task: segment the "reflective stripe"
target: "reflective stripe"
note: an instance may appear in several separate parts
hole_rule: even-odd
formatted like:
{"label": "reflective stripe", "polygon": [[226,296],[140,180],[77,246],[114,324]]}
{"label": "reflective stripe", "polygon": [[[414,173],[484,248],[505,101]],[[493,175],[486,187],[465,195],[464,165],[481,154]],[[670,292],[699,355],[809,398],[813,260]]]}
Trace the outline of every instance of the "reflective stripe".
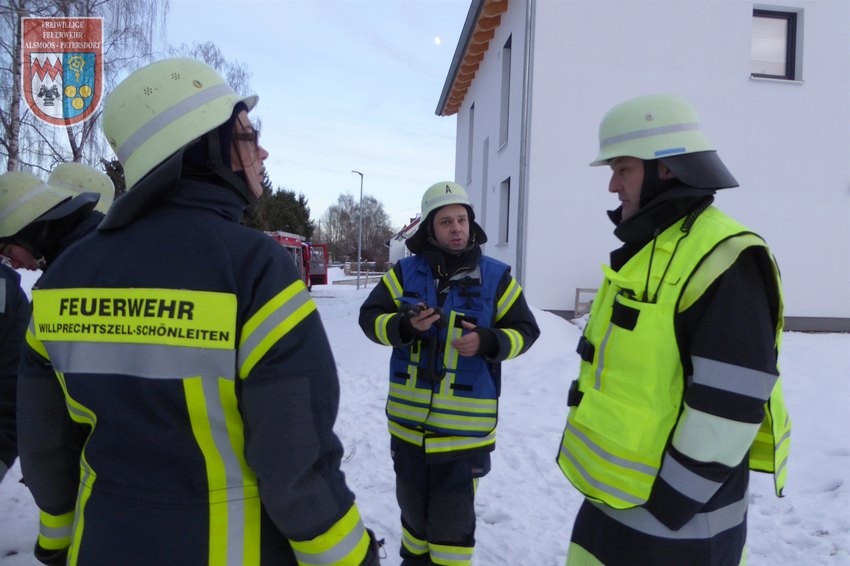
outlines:
{"label": "reflective stripe", "polygon": [[431,561],[436,565],[443,566],[467,566],[471,564],[474,548],[475,547],[454,546],[429,543],[429,549]]}
{"label": "reflective stripe", "polygon": [[428,545],[427,541],[416,537],[407,529],[402,524],[402,545],[411,553],[420,556],[424,555],[428,553]]}
{"label": "reflective stripe", "polygon": [[[74,522],[76,526],[73,532],[67,563],[71,565],[77,564],[77,557],[83,532],[85,509],[91,494],[93,485],[97,477],[87,460],[85,446],[80,457],[80,486],[78,490]],[[66,400],[66,407],[71,418],[75,422],[87,425],[94,429],[97,421],[96,415],[77,401],[69,396],[64,374],[57,371],[56,376]]]}
{"label": "reflective stripe", "polygon": [[388,346],[392,345],[388,336],[387,330],[390,319],[397,314],[394,313],[392,314],[382,314],[376,317],[374,330],[376,337],[380,343]]}
{"label": "reflective stripe", "polygon": [[[568,421],[565,429],[570,432],[594,453],[606,461],[617,466],[628,469],[655,477],[658,472],[658,468],[645,464],[628,460],[614,455],[606,451],[594,442],[584,433]],[[560,450],[565,453],[565,449],[563,445]]]}
{"label": "reflective stripe", "polygon": [[491,417],[475,417],[464,415],[449,415],[437,413],[433,411],[428,415],[426,422],[426,429],[429,425],[441,428],[449,428],[461,431],[489,430],[494,426],[496,420],[495,416]]}
{"label": "reflective stripe", "polygon": [[71,538],[73,531],[74,513],[73,511],[60,515],[52,515],[40,510],[39,517],[39,526],[38,545],[47,550],[59,550],[68,547],[71,542]]}
{"label": "reflective stripe", "polygon": [[750,232],[742,232],[733,235],[720,243],[712,249],[695,270],[682,293],[677,310],[680,314],[691,307],[704,293],[713,282],[730,268],[744,250],[752,246],[765,247],[765,242],[758,236]]}
{"label": "reflective stripe", "polygon": [[495,321],[498,322],[508,312],[520,295],[522,290],[516,279],[511,278],[511,282],[508,287],[498,301],[496,307],[496,312]]}
{"label": "reflective stripe", "polygon": [[430,402],[432,394],[431,391],[413,387],[409,387],[395,383],[390,383],[390,396],[428,405]]}
{"label": "reflective stripe", "polygon": [[693,383],[699,384],[765,401],[769,398],[778,377],[772,374],[697,356],[692,356],[693,370]]}
{"label": "reflective stripe", "polygon": [[116,148],[115,152],[121,162],[125,163],[128,157],[157,133],[186,114],[214,100],[237,95],[228,84],[219,84],[206,89],[180,101],[164,111],[154,116],[131,135],[120,147]]}
{"label": "reflective stripe", "polygon": [[432,407],[466,412],[483,413],[487,412],[495,414],[499,403],[494,399],[480,399],[456,397],[449,397],[436,395],[432,403]]}
{"label": "reflective stripe", "polygon": [[426,454],[433,453],[439,453],[483,447],[495,443],[496,434],[495,430],[486,436],[482,437],[441,436],[435,437],[425,437],[424,440],[426,450]]}
{"label": "reflective stripe", "polygon": [[710,539],[718,534],[742,524],[746,516],[748,493],[744,498],[725,507],[705,513],[698,513],[680,529],[672,530],[666,527],[647,510],[642,507],[638,507],[621,510],[615,509],[603,504],[591,503],[604,513],[621,524],[648,535],[661,538],[681,540],[686,539]]}
{"label": "reflective stripe", "polygon": [[273,345],[294,328],[311,313],[316,310],[316,305],[312,300],[304,282],[299,280],[291,284],[258,310],[244,325],[239,348],[239,376],[244,380],[261,358],[270,350]]}
{"label": "reflective stripe", "polygon": [[644,499],[633,495],[603,482],[593,477],[562,444],[560,451],[560,456],[568,460],[572,465],[584,478],[588,484],[600,491],[613,496],[616,498],[636,505],[644,503]]}
{"label": "reflective stripe", "polygon": [[386,286],[393,300],[398,303],[400,298],[403,296],[403,292],[402,287],[398,280],[394,269],[390,269],[381,279]]}
{"label": "reflective stripe", "polygon": [[415,445],[419,446],[423,445],[424,434],[420,431],[417,431],[403,426],[390,420],[388,423],[388,430],[391,435]]}
{"label": "reflective stripe", "polygon": [[[5,204],[0,213],[0,221],[4,220],[30,201],[39,196],[45,193],[54,193],[60,200],[49,206],[57,205],[72,197],[66,192],[56,190],[48,184],[41,184],[28,191],[10,203]],[[6,234],[7,237],[15,234]],[[47,211],[41,210],[42,214]]]}
{"label": "reflective stripe", "polygon": [[700,123],[683,123],[646,129],[629,132],[606,138],[600,141],[600,148],[619,143],[632,140],[678,132],[700,130]]}
{"label": "reflective stripe", "polygon": [[[250,508],[259,517],[258,493],[254,476],[243,459],[242,439],[244,434],[232,382],[213,377],[198,377],[183,380],[186,404],[193,433],[205,461],[209,491],[210,530],[209,543],[209,564],[237,565],[244,563],[245,545],[244,537],[257,538],[258,532],[246,530],[246,508]],[[253,529],[259,529],[259,521],[250,521]],[[239,446],[233,446],[230,439],[239,439]]]}
{"label": "reflective stripe", "polygon": [[508,338],[511,346],[508,355],[506,359],[514,358],[520,355],[524,345],[524,341],[522,335],[518,331],[511,329],[501,329]]}
{"label": "reflective stripe", "polygon": [[609,324],[609,325],[599,347],[597,361],[598,359],[598,366],[596,371],[594,389],[600,389],[601,385],[601,376],[605,366],[605,356],[607,343],[613,330],[614,326],[613,322]]}
{"label": "reflective stripe", "polygon": [[754,424],[735,421],[700,411],[689,406],[685,402],[683,411],[673,436],[673,446],[683,454],[700,462],[717,462],[730,467],[737,466],[746,454],[761,424]]}
{"label": "reflective stripe", "polygon": [[26,342],[32,349],[45,359],[49,359],[49,355],[43,343],[35,337],[35,333],[33,319],[31,319],[26,334]]}
{"label": "reflective stripe", "polygon": [[55,369],[65,373],[116,374],[155,379],[177,379],[200,375],[213,375],[234,380],[236,354],[233,350],[205,349],[145,344],[73,342],[47,342],[47,349]]}
{"label": "reflective stripe", "polygon": [[356,505],[352,505],[348,512],[327,531],[319,536],[307,541],[301,541],[289,540],[299,565],[340,565],[338,566],[360,564],[368,553],[369,537],[362,522]]}
{"label": "reflective stripe", "polygon": [[689,498],[700,503],[706,503],[716,492],[721,487],[722,483],[713,481],[705,478],[685,467],[668,453],[665,456],[659,476],[662,479],[679,492]]}

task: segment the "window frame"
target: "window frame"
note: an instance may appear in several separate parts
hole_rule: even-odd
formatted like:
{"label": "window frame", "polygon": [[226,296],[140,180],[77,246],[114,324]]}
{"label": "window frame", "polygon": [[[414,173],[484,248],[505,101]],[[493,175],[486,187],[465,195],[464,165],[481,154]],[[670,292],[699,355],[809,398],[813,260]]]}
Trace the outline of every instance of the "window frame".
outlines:
{"label": "window frame", "polygon": [[[783,75],[760,73],[751,73],[750,77],[792,81],[798,80],[796,66],[798,36],[797,38],[798,20],[798,13],[794,11],[788,11],[772,10],[760,8],[754,8],[752,18],[768,18],[785,20],[786,24],[786,38],[785,53],[786,57],[785,66],[785,72]],[[751,54],[751,65],[752,63],[752,52]]]}

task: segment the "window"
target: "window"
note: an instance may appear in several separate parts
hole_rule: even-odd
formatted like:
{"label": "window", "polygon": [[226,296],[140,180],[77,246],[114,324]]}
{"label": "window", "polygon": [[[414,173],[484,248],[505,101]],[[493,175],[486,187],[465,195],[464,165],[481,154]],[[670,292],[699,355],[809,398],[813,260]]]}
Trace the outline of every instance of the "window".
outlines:
{"label": "window", "polygon": [[767,10],[754,9],[753,14],[751,60],[751,76],[758,77],[791,80],[796,80],[800,78],[797,63],[797,55],[798,43],[797,38],[798,20],[798,13]]}
{"label": "window", "polygon": [[511,194],[510,178],[506,178],[500,185],[500,199],[499,222],[499,234],[498,245],[506,245],[509,241],[510,206],[510,192]]}
{"label": "window", "polygon": [[474,103],[470,107],[468,129],[468,142],[467,169],[466,173],[467,177],[467,183],[471,182],[472,176],[473,146],[474,122],[475,120],[475,107]]}
{"label": "window", "polygon": [[481,192],[482,197],[480,214],[478,223],[486,232],[487,212],[487,206],[489,198],[488,192],[489,164],[489,136],[483,141],[482,156]]}
{"label": "window", "polygon": [[500,129],[499,143],[500,147],[508,141],[509,123],[510,95],[511,73],[511,50],[512,36],[509,36],[502,50],[501,56],[502,62],[501,89]]}

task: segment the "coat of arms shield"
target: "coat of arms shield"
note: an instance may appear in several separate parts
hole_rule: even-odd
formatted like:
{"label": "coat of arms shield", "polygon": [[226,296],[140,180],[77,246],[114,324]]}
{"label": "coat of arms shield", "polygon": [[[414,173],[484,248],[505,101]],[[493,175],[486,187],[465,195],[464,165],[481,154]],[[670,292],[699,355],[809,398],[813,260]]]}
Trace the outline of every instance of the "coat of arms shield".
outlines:
{"label": "coat of arms shield", "polygon": [[60,18],[23,18],[22,53],[23,80],[22,85],[25,101],[35,116],[47,123],[60,126],[67,126],[83,122],[92,116],[100,102],[103,84],[103,63],[102,18]]}

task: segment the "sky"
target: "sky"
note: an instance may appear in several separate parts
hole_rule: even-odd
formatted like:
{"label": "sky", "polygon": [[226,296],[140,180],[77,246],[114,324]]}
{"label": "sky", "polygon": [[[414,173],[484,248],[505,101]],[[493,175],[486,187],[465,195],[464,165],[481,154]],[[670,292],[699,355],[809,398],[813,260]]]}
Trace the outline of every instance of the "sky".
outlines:
{"label": "sky", "polygon": [[359,199],[360,177],[351,170],[363,172],[363,196],[370,195],[382,202],[393,227],[400,228],[418,213],[422,194],[434,182],[454,179],[456,117],[438,117],[435,112],[470,4],[470,0],[170,0],[170,9],[166,22],[167,42],[173,46],[214,41],[228,61],[242,63],[252,74],[251,87],[261,100],[252,115],[262,121],[261,143],[271,154],[265,163],[273,186],[305,194],[315,220],[345,192]]}
{"label": "sky", "polygon": [[[577,376],[579,360],[575,350],[582,320],[571,322],[539,309],[533,309],[542,333],[538,340],[525,355],[504,363],[497,442],[490,474],[480,480],[476,497],[477,541],[473,566],[564,566],[573,519],[582,499],[554,463],[567,413],[566,398],[570,382]],[[784,333],[780,358],[785,398],[792,421],[791,452],[784,498],[774,496],[771,475],[752,474],[748,528],[749,566],[845,566],[850,564],[850,442],[846,439],[850,424],[847,402],[850,397],[850,334]],[[365,524],[386,541],[383,566],[399,566],[398,548],[401,532],[384,410],[390,349],[368,341],[357,324],[358,309],[377,280],[358,290],[352,285],[313,286],[313,296],[327,332],[335,358],[341,386],[340,410],[335,429],[345,448],[342,466]],[[37,534],[37,509],[21,481],[17,463],[0,484],[0,563],[4,566],[36,566],[31,550]],[[27,290],[37,274],[25,272],[24,286]],[[330,269],[330,280],[342,280],[341,269]]]}

